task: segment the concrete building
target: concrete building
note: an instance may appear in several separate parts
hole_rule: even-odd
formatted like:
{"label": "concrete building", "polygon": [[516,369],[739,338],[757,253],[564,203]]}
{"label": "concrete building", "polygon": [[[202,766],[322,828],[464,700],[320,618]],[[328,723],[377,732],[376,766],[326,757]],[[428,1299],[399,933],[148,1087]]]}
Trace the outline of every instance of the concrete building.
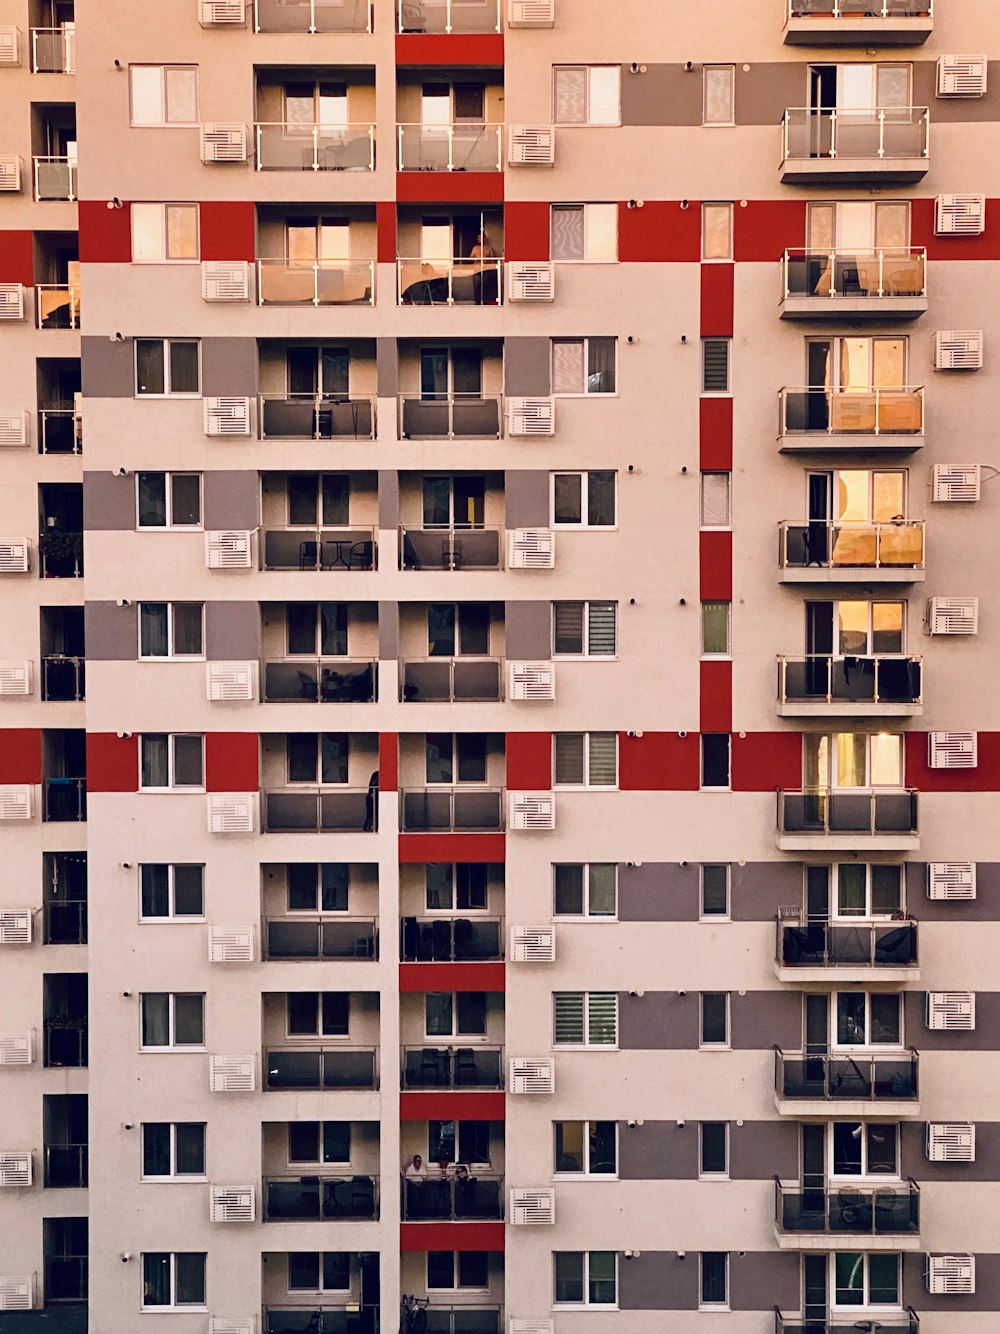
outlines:
{"label": "concrete building", "polygon": [[994,357],[1000,333],[1000,34],[988,0],[565,0],[0,0],[0,1018],[0,1333],[181,1334],[746,1334],[993,1334],[1000,1320],[1000,693],[993,699],[1000,624],[989,537],[997,518]]}

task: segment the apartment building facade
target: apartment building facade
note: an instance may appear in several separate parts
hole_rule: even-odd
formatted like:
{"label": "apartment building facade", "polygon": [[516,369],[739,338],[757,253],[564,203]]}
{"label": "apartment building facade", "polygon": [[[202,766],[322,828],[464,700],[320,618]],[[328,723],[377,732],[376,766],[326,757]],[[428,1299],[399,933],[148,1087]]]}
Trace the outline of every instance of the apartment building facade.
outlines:
{"label": "apartment building facade", "polygon": [[176,1334],[604,1334],[989,1333],[1000,1313],[1000,994],[991,942],[1000,943],[1000,710],[991,685],[1000,603],[991,581],[993,368],[1000,302],[1000,70],[991,0],[719,0],[711,7],[618,0],[0,0],[0,978],[0,1334],[143,1331],[165,1317]]}

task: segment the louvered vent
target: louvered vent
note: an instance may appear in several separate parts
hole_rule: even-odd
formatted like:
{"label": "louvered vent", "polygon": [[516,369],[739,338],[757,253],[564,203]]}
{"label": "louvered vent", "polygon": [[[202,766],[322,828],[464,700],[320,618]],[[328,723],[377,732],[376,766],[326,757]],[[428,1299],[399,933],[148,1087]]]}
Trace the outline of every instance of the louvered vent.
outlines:
{"label": "louvered vent", "polygon": [[928,766],[933,769],[971,769],[977,767],[978,733],[969,731],[961,732],[929,732],[928,737]]}
{"label": "louvered vent", "polygon": [[509,696],[511,700],[536,702],[551,701],[556,698],[555,665],[550,661],[509,663]]}
{"label": "louvered vent", "polygon": [[0,1311],[27,1311],[34,1308],[34,1284],[32,1275],[0,1275]]}
{"label": "louvered vent", "polygon": [[16,26],[5,25],[0,28],[0,67],[17,67],[21,64],[20,47],[20,32]]}
{"label": "louvered vent", "polygon": [[510,949],[510,957],[513,962],[534,963],[550,963],[556,960],[556,943],[555,928],[552,924],[538,927],[516,926],[511,928]]}
{"label": "louvered vent", "polygon": [[703,391],[707,393],[726,393],[729,389],[730,340],[726,338],[705,338],[703,342]]}
{"label": "louvered vent", "polygon": [[521,1226],[553,1225],[555,1221],[555,1194],[552,1188],[513,1188],[510,1193],[510,1221],[512,1225]]}
{"label": "louvered vent", "polygon": [[25,697],[32,695],[32,665],[30,661],[0,661],[0,697]]}
{"label": "louvered vent", "polygon": [[949,464],[939,464],[932,467],[932,500],[936,502],[978,502],[981,494],[981,465],[960,466]]}
{"label": "louvered vent", "polygon": [[255,1193],[252,1185],[219,1185],[213,1184],[210,1188],[210,1216],[212,1222],[223,1223],[251,1223],[255,1221]]}
{"label": "louvered vent", "polygon": [[33,1034],[29,1031],[17,1033],[0,1033],[0,1066],[13,1067],[31,1066],[34,1056],[33,1047]]}
{"label": "louvered vent", "polygon": [[0,155],[0,192],[19,192],[21,188],[22,177],[21,172],[21,158],[15,154]]}
{"label": "louvered vent", "polygon": [[0,822],[31,820],[33,811],[32,787],[17,785],[0,786]]}
{"label": "louvered vent", "polygon": [[528,126],[522,125],[510,127],[509,148],[509,164],[514,165],[553,165],[555,161],[555,126]]}
{"label": "louvered vent", "polygon": [[970,1254],[950,1255],[929,1255],[925,1255],[925,1282],[928,1292],[933,1294],[954,1296],[971,1295],[975,1293],[975,1281],[976,1265],[975,1256]]}
{"label": "louvered vent", "polygon": [[27,414],[23,412],[17,413],[8,413],[0,412],[0,447],[8,447],[23,446],[28,443],[28,433]]}
{"label": "louvered vent", "polygon": [[938,97],[980,98],[984,96],[987,90],[988,64],[987,55],[942,55],[937,61],[937,93]]}
{"label": "louvered vent", "polygon": [[256,1088],[256,1061],[253,1054],[235,1056],[217,1055],[210,1056],[210,1091],[222,1093],[236,1093],[253,1092]]}
{"label": "louvered vent", "polygon": [[30,545],[27,538],[0,539],[0,574],[14,574],[27,573],[29,569],[29,555]]}
{"label": "louvered vent", "polygon": [[550,1095],[555,1093],[555,1065],[553,1057],[527,1058],[514,1058],[510,1062],[510,1090],[513,1095]]}
{"label": "louvered vent", "polygon": [[245,0],[199,0],[198,11],[201,26],[228,25],[244,26],[246,21],[246,11]]}
{"label": "louvered vent", "polygon": [[939,370],[980,370],[984,363],[984,332],[980,330],[968,330],[966,331],[940,331],[935,334],[935,368]]}
{"label": "louvered vent", "polygon": [[926,1025],[929,1030],[942,1031],[974,1031],[976,1024],[976,994],[968,991],[927,992],[926,999]]}
{"label": "louvered vent", "polygon": [[256,827],[257,793],[214,793],[208,795],[208,829],[210,833],[223,834],[246,834],[253,833]]}
{"label": "louvered vent", "polygon": [[509,564],[512,569],[552,569],[555,565],[555,534],[552,529],[536,528],[511,529],[510,538],[510,553]]}
{"label": "louvered vent", "polygon": [[986,200],[984,195],[962,194],[952,194],[937,196],[935,211],[935,234],[940,235],[972,236],[982,234],[985,229]]}
{"label": "louvered vent", "polygon": [[553,302],[555,297],[555,268],[551,262],[532,262],[512,261],[507,263],[507,292],[509,300],[513,302]]}
{"label": "louvered vent", "polygon": [[250,569],[252,564],[252,535],[250,531],[231,530],[206,532],[206,568],[219,570],[236,569]]}
{"label": "louvered vent", "polygon": [[207,689],[207,699],[212,702],[251,702],[257,700],[257,663],[253,660],[242,662],[209,662],[206,667]]}
{"label": "louvered vent", "polygon": [[928,1123],[926,1130],[925,1150],[928,1161],[936,1162],[971,1163],[975,1161],[975,1127],[974,1123]]}
{"label": "louvered vent", "polygon": [[251,432],[251,401],[250,397],[226,396],[204,398],[204,431],[207,436],[247,437]]}
{"label": "louvered vent", "polygon": [[928,600],[926,616],[926,623],[929,633],[933,635],[975,635],[978,630],[978,598],[959,598],[937,597]]}
{"label": "louvered vent", "polygon": [[512,1319],[509,1323],[509,1334],[554,1334],[554,1322],[550,1320],[538,1319]]}
{"label": "louvered vent", "polygon": [[202,265],[202,297],[207,302],[248,302],[250,298],[250,264],[245,261],[204,261]]}
{"label": "louvered vent", "polygon": [[252,925],[236,927],[226,927],[210,924],[209,929],[208,957],[211,963],[252,963],[255,958],[255,932]]}
{"label": "louvered vent", "polygon": [[221,1317],[210,1317],[209,1324],[209,1334],[256,1334],[256,1322],[253,1316],[234,1320]]}
{"label": "louvered vent", "polygon": [[24,288],[22,284],[16,283],[2,283],[0,287],[0,320],[20,321],[25,318]]}
{"label": "louvered vent", "polygon": [[0,946],[12,946],[29,945],[32,940],[32,934],[33,914],[31,909],[0,909]]}
{"label": "louvered vent", "polygon": [[208,123],[202,125],[200,131],[200,152],[202,163],[245,163],[248,156],[248,131],[245,123]]}
{"label": "louvered vent", "polygon": [[509,828],[516,831],[546,831],[556,829],[555,795],[550,792],[533,793],[525,792],[512,792],[509,796]]}
{"label": "louvered vent", "polygon": [[554,26],[556,0],[508,0],[508,26],[514,28],[550,28]]}
{"label": "louvered vent", "polygon": [[508,423],[508,431],[511,436],[519,437],[528,436],[553,436],[555,428],[555,403],[553,397],[513,397],[507,399]]}
{"label": "louvered vent", "polygon": [[976,900],[977,893],[976,863],[969,861],[954,861],[948,862],[929,863],[927,869],[927,897],[932,900],[967,901]]}
{"label": "louvered vent", "polygon": [[30,1151],[20,1151],[0,1150],[0,1187],[11,1188],[26,1188],[32,1186],[32,1156]]}

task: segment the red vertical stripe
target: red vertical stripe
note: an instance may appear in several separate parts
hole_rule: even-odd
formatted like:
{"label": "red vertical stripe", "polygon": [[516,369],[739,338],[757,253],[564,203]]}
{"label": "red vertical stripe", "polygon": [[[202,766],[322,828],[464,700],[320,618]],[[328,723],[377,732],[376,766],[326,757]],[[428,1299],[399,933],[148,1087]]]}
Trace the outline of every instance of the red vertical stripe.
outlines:
{"label": "red vertical stripe", "polygon": [[702,470],[728,471],[732,469],[733,453],[733,399],[729,397],[701,398],[699,410],[700,446],[700,466]]}
{"label": "red vertical stripe", "polygon": [[704,732],[730,732],[732,728],[732,662],[724,660],[703,660],[700,665],[700,729]]}
{"label": "red vertical stripe", "polygon": [[701,335],[712,337],[732,337],[734,328],[734,280],[735,268],[733,264],[712,263],[701,265]]}
{"label": "red vertical stripe", "polygon": [[397,257],[397,223],[396,206],[394,202],[379,201],[376,205],[377,239],[377,262],[396,265]]}
{"label": "red vertical stripe", "polygon": [[131,239],[130,206],[126,202],[120,207],[109,207],[106,200],[80,201],[78,208],[79,232],[79,257],[82,262],[99,263],[103,262],[126,263],[131,262]]}
{"label": "red vertical stripe", "polygon": [[30,288],[34,282],[33,243],[33,233],[27,230],[23,231],[0,231],[0,282],[21,284]]}
{"label": "red vertical stripe", "polygon": [[700,592],[702,600],[730,601],[732,597],[733,574],[732,569],[732,532],[727,530],[708,530],[700,533]]}
{"label": "red vertical stripe", "polygon": [[380,733],[378,745],[379,767],[379,786],[381,791],[396,791],[398,787],[398,736],[394,733]]}

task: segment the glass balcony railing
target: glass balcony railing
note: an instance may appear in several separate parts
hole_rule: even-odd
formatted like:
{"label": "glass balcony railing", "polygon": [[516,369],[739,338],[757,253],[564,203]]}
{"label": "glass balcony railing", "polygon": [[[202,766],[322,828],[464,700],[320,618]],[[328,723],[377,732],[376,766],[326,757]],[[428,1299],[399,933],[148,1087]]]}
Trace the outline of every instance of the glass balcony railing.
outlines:
{"label": "glass balcony railing", "polygon": [[433,918],[403,917],[401,924],[401,960],[405,962],[443,962],[498,961],[503,959],[503,925],[499,919]]}
{"label": "glass balcony railing", "polygon": [[379,1307],[375,1305],[325,1306],[298,1306],[286,1309],[264,1308],[263,1334],[379,1334]]}
{"label": "glass balcony railing", "polygon": [[70,25],[57,28],[32,28],[31,33],[32,55],[31,70],[35,73],[76,73],[75,28]]}
{"label": "glass balcony railing", "polygon": [[337,124],[284,122],[255,124],[256,156],[256,170],[311,171],[373,171],[375,166],[375,126],[371,123],[349,125]]}
{"label": "glass balcony railing", "polygon": [[271,1049],[265,1053],[265,1085],[268,1090],[338,1089],[373,1090],[378,1088],[376,1052],[373,1048],[339,1048]]}
{"label": "glass balcony railing", "polygon": [[87,793],[86,778],[51,777],[43,779],[43,795],[44,801],[43,820],[53,822],[81,822],[87,820]]}
{"label": "glass balcony railing", "polygon": [[398,281],[398,303],[405,305],[499,305],[503,299],[503,259],[477,259],[458,258],[449,260],[401,259],[397,261]]}
{"label": "glass balcony railing", "polygon": [[476,1174],[459,1179],[450,1177],[403,1181],[402,1219],[409,1222],[430,1221],[497,1220],[503,1219],[503,1178]]}
{"label": "glass balcony railing", "polygon": [[783,388],[779,395],[779,435],[799,434],[842,436],[865,435],[906,437],[923,433],[924,427],[924,387],[890,389],[846,390],[812,387],[808,388]]}
{"label": "glass balcony railing", "polygon": [[372,0],[254,0],[255,26],[257,32],[322,33],[372,32]]}
{"label": "glass balcony railing", "polygon": [[40,284],[35,287],[36,297],[36,324],[39,329],[80,329],[80,293],[79,288],[70,284]]}
{"label": "glass balcony railing", "polygon": [[[835,249],[791,249],[784,252],[782,264],[783,297],[806,297],[817,304],[836,303],[840,299],[911,298],[926,298],[926,250],[914,247],[885,247],[866,251]],[[879,307],[879,313],[885,314],[885,307]]]}
{"label": "glass balcony railing", "polygon": [[376,700],[377,664],[373,662],[360,662],[337,658],[320,658],[311,660],[301,659],[264,662],[264,702],[368,703]]}
{"label": "glass balcony railing", "polygon": [[44,408],[39,411],[39,454],[82,454],[82,425],[80,417],[73,407],[66,408]]}
{"label": "glass balcony railing", "polygon": [[802,919],[792,920],[782,914],[777,923],[777,961],[784,968],[828,968],[832,970],[859,967],[872,969],[914,967],[918,964],[918,924],[911,919],[877,921],[823,920]]}
{"label": "glass balcony railing", "polygon": [[377,808],[371,789],[324,788],[304,786],[300,788],[264,792],[264,831],[268,833],[289,832],[372,832],[377,824]]}
{"label": "glass balcony railing", "polygon": [[62,900],[47,902],[44,906],[45,943],[49,945],[82,945],[87,943],[87,900]]}
{"label": "glass balcony railing", "polygon": [[781,833],[819,835],[852,834],[869,836],[911,834],[917,833],[918,793],[911,789],[817,789],[801,791],[778,791],[778,828]]}
{"label": "glass balcony railing", "polygon": [[433,34],[475,34],[500,33],[502,29],[500,0],[479,0],[472,4],[465,0],[396,0],[398,33]]}
{"label": "glass balcony railing", "polygon": [[305,395],[262,395],[260,399],[260,418],[262,439],[281,438],[322,440],[335,439],[373,439],[375,431],[376,407],[374,398],[365,396],[328,397],[309,394]]}
{"label": "glass balcony railing", "polygon": [[45,1056],[44,1063],[46,1068],[85,1068],[88,1064],[88,1026],[85,1019],[46,1019],[44,1023],[44,1046]]}
{"label": "glass balcony railing", "polygon": [[75,158],[36,156],[33,161],[34,197],[36,201],[76,201],[78,197],[77,190],[77,162]]}
{"label": "glass balcony railing", "polygon": [[469,121],[442,125],[402,124],[397,126],[398,166],[399,171],[455,171],[493,173],[503,171],[503,125]]}
{"label": "glass balcony railing", "polygon": [[487,658],[441,658],[403,661],[401,696],[403,702],[434,702],[499,701],[502,697],[502,664],[499,660]]}
{"label": "glass balcony railing", "polygon": [[849,1236],[878,1236],[919,1233],[920,1220],[920,1189],[914,1180],[863,1188],[847,1185],[836,1188],[803,1189],[798,1186],[785,1186],[775,1177],[775,1217],[778,1230],[785,1233],[824,1234],[832,1237]]}
{"label": "glass balcony railing", "polygon": [[499,439],[502,432],[502,399],[500,395],[485,395],[477,393],[458,393],[454,394],[405,394],[400,397],[400,434],[405,439]]}
{"label": "glass balcony railing", "polygon": [[88,1258],[85,1254],[81,1256],[61,1255],[63,1256],[46,1256],[44,1261],[45,1295],[46,1304],[53,1302],[69,1302],[86,1301],[88,1294]]}
{"label": "glass balcony railing", "polygon": [[264,925],[267,959],[272,960],[352,959],[375,960],[378,956],[378,938],[377,923],[372,919],[348,918],[291,918],[266,919]]}
{"label": "glass balcony railing", "polygon": [[775,1308],[775,1334],[920,1334],[920,1319],[911,1307],[905,1312],[887,1310],[876,1318],[858,1320],[851,1314],[827,1317],[822,1315],[817,1317],[787,1316]]}
{"label": "glass balcony railing", "polygon": [[466,528],[404,528],[400,530],[400,568],[406,570],[443,570],[447,571],[500,569],[502,557],[502,529],[470,526]]}
{"label": "glass balcony railing", "polygon": [[503,829],[503,794],[501,789],[471,786],[467,787],[450,787],[400,790],[401,829],[407,832],[451,831],[455,832],[498,831]]}
{"label": "glass balcony railing", "polygon": [[503,1088],[503,1052],[501,1048],[465,1047],[447,1048],[407,1047],[403,1049],[401,1079],[403,1089],[464,1089],[473,1088],[499,1090]]}
{"label": "glass balcony railing", "polygon": [[783,703],[846,705],[861,703],[891,705],[918,705],[922,699],[922,659],[918,657],[877,655],[859,656],[808,655],[804,657],[783,657],[779,659],[778,698]]}
{"label": "glass balcony railing", "polygon": [[501,1334],[502,1326],[502,1312],[498,1309],[457,1306],[448,1308],[435,1304],[424,1311],[427,1318],[425,1329],[427,1334]]}
{"label": "glass balcony railing", "polygon": [[808,1054],[800,1052],[788,1053],[775,1049],[775,1074],[777,1095],[784,1100],[881,1101],[916,1101],[918,1094],[918,1055],[915,1050],[874,1053],[869,1051]]}
{"label": "glass balcony railing", "polygon": [[41,658],[42,684],[42,700],[47,701],[80,701],[85,699],[85,658],[65,655],[46,655]]}
{"label": "glass balcony railing", "polygon": [[875,569],[922,569],[924,565],[924,522],[901,519],[885,522],[846,522],[831,520],[816,520],[803,523],[783,522],[779,525],[779,566],[783,569],[796,568],[837,569],[852,568]]}
{"label": "glass balcony railing", "polygon": [[377,553],[374,529],[332,526],[319,528],[296,527],[264,529],[263,562],[265,570],[333,571],[370,571],[376,569]]}
{"label": "glass balcony railing", "polygon": [[88,1183],[88,1147],[85,1143],[74,1145],[46,1145],[44,1153],[44,1184],[46,1188],[85,1188]]}
{"label": "glass balcony railing", "polygon": [[257,261],[258,279],[258,304],[263,305],[308,306],[373,305],[375,301],[375,262],[325,261],[304,262],[279,259],[262,259]]}
{"label": "glass balcony railing", "polygon": [[263,1182],[265,1221],[374,1220],[378,1218],[378,1178],[361,1175],[346,1177],[317,1176],[265,1178]]}
{"label": "glass balcony railing", "polygon": [[888,19],[904,17],[933,17],[933,0],[789,0],[789,18],[807,18],[815,16],[822,18],[845,19],[869,18],[878,19]]}
{"label": "glass balcony railing", "polygon": [[786,110],[783,120],[783,155],[786,160],[826,159],[831,161],[882,163],[900,159],[927,159],[929,155],[929,112],[927,107],[886,107],[882,108],[791,108]]}

